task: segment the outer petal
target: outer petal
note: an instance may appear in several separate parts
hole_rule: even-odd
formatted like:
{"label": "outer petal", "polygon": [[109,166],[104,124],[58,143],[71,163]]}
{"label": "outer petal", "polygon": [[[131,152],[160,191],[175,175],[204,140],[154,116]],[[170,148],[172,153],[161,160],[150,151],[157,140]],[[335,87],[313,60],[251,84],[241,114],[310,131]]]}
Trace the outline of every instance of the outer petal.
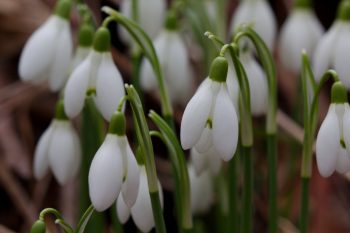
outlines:
{"label": "outer petal", "polygon": [[331,27],[327,33],[321,38],[316,47],[313,57],[313,69],[315,73],[315,79],[319,81],[324,72],[331,66],[331,61],[333,57],[333,53],[334,45],[336,42],[338,35],[339,28],[341,28],[341,24],[338,23],[340,22],[335,22]]}
{"label": "outer petal", "polygon": [[212,178],[209,171],[205,171],[200,175],[198,177],[191,165],[188,166],[188,167],[191,191],[191,210],[194,215],[203,214],[207,212],[210,208],[212,204],[214,199],[213,184]]}
{"label": "outer petal", "polygon": [[76,117],[80,113],[83,108],[86,94],[88,88],[91,71],[92,59],[93,53],[91,52],[89,56],[73,71],[68,81],[64,91],[64,105],[66,114],[71,118]]}
{"label": "outer petal", "polygon": [[110,53],[104,53],[101,64],[98,69],[96,87],[96,100],[97,106],[106,120],[110,121],[112,115],[116,110],[118,106],[120,101],[125,94],[124,86],[122,78],[113,61]]}
{"label": "outer petal", "polygon": [[76,138],[76,134],[70,122],[66,121],[56,120],[55,127],[52,133],[50,142],[48,152],[49,163],[55,177],[60,184],[63,185],[71,178],[72,178],[73,172],[77,170],[77,163],[80,163],[76,158],[77,156],[80,157],[80,155],[76,153],[76,144],[75,146]]}
{"label": "outer petal", "polygon": [[226,80],[228,92],[234,105],[236,110],[240,109],[239,108],[239,103],[238,105],[239,97],[239,86],[236,74],[235,75],[235,70],[233,65],[231,61],[228,70],[227,80]]}
{"label": "outer petal", "polygon": [[49,144],[51,140],[52,133],[55,126],[55,121],[52,121],[50,125],[43,134],[40,138],[35,150],[33,166],[34,176],[37,179],[41,179],[47,174],[49,166],[48,154],[48,150]]}
{"label": "outer petal", "polygon": [[345,173],[349,171],[350,171],[350,159],[348,154],[346,150],[342,148],[340,148],[339,153],[337,158],[336,171],[340,173]]}
{"label": "outer petal", "polygon": [[307,53],[312,55],[314,50],[315,46],[321,37],[324,31],[321,25],[315,15],[311,10],[295,9],[284,24],[281,31],[280,36],[280,54],[281,60],[284,66],[290,70],[294,71],[296,73],[300,73],[301,63],[301,52],[304,48]]}
{"label": "outer petal", "polygon": [[130,209],[125,203],[123,197],[123,195],[119,194],[116,205],[117,213],[118,218],[121,223],[124,224],[127,222],[130,216]]}
{"label": "outer petal", "polygon": [[206,79],[204,82],[189,102],[185,109],[182,119],[181,126],[180,134],[181,142],[183,149],[188,149],[194,146],[199,139],[206,124],[212,106],[213,94],[211,89],[211,85],[212,81],[210,79]]}
{"label": "outer petal", "polygon": [[91,48],[78,46],[76,50],[74,56],[72,63],[72,70],[73,70],[82,62],[87,58],[91,50]]}
{"label": "outer petal", "polygon": [[137,198],[137,194],[139,189],[140,175],[140,173],[138,165],[134,154],[131,149],[126,137],[126,136],[122,137],[119,137],[119,142],[124,158],[122,159],[127,159],[127,167],[125,170],[125,180],[122,187],[122,192],[124,203],[130,208],[133,206]]}
{"label": "outer petal", "polygon": [[[134,205],[131,209],[131,214],[134,221],[137,227],[143,232],[149,232],[154,226],[154,221],[151,203],[149,191],[148,186],[146,171],[144,166],[141,167],[140,178],[140,183],[139,192],[137,198],[137,199]],[[159,193],[161,201],[161,205],[163,205],[163,196],[159,182],[158,181]]]}
{"label": "outer petal", "polygon": [[230,160],[233,156],[236,149],[237,144],[238,140],[238,121],[236,112],[228,94],[227,91],[226,85],[222,85],[222,86],[215,101],[215,105],[213,113],[213,144],[215,149],[223,160],[226,161]]}
{"label": "outer petal", "polygon": [[67,23],[67,21],[53,15],[40,27],[34,32],[28,40],[22,52],[19,63],[19,75],[23,81],[29,81],[34,80],[47,74],[45,73],[48,71],[53,59],[55,48],[55,42],[59,33],[60,29],[60,25]]}
{"label": "outer petal", "polygon": [[69,68],[72,58],[73,43],[71,31],[69,23],[66,20],[65,23],[61,26],[57,40],[57,43],[53,46],[55,46],[54,56],[49,73],[49,86],[52,91],[57,91],[63,88],[67,80],[69,72]]}
{"label": "outer petal", "polygon": [[317,164],[320,174],[324,177],[328,177],[333,173],[336,168],[337,160],[337,156],[340,150],[340,133],[339,124],[335,110],[334,105],[331,105],[327,115],[319,130],[316,142],[316,154]]}
{"label": "outer petal", "polygon": [[123,163],[117,137],[108,133],[104,142],[99,149],[96,154],[91,164],[88,177],[89,185],[89,192],[91,201],[97,211],[103,211],[110,207],[117,198],[120,192],[122,184],[123,174]]}
{"label": "outer petal", "polygon": [[350,157],[350,154],[350,121],[350,112],[349,107],[345,107],[345,109],[343,117],[343,135],[346,147],[347,152]]}
{"label": "outer petal", "polygon": [[350,89],[349,65],[350,57],[350,23],[344,23],[343,28],[339,31],[337,43],[335,44],[334,45],[334,60],[333,62],[334,68],[338,73],[341,80],[348,89]]}

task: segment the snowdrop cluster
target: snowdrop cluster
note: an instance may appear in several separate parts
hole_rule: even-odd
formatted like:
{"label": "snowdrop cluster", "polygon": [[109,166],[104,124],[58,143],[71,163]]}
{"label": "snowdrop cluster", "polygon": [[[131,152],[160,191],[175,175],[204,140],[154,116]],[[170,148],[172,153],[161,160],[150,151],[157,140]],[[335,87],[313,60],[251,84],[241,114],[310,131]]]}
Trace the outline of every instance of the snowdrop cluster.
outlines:
{"label": "snowdrop cluster", "polygon": [[[189,61],[188,51],[184,42],[181,37],[180,33],[177,26],[176,17],[172,12],[170,12],[167,19],[165,27],[156,38],[154,41],[154,45],[157,55],[158,56],[165,80],[166,85],[171,101],[184,106],[188,101],[190,97],[193,85],[192,80],[192,73]],[[141,66],[141,70],[140,75],[142,88],[147,91],[156,91],[158,88],[158,84],[156,80],[154,72],[150,63],[147,59],[143,59]]]}
{"label": "snowdrop cluster", "polygon": [[313,66],[315,74],[316,79],[319,81],[323,73],[329,68],[334,68],[337,72],[341,80],[348,89],[350,88],[350,80],[348,76],[349,70],[350,50],[350,46],[349,42],[350,38],[350,1],[346,0],[343,0],[340,5],[338,9],[338,13],[337,18],[333,24],[323,37],[322,37],[317,46],[313,58]]}
{"label": "snowdrop cluster", "polygon": [[347,94],[346,87],[338,81],[332,87],[332,101],[327,114],[321,126],[317,136],[316,145],[316,154],[317,164],[320,174],[324,177],[331,176],[335,170],[340,173],[344,173],[350,170],[350,108],[347,99]]}
{"label": "snowdrop cluster", "polygon": [[35,179],[42,179],[47,174],[49,169],[51,169],[56,179],[61,185],[65,184],[77,174],[80,166],[81,156],[81,152],[79,136],[77,134],[71,123],[65,115],[63,108],[63,102],[61,101],[57,104],[56,115],[50,125],[40,138],[35,150],[33,168]]}
{"label": "snowdrop cluster", "polygon": [[[234,105],[228,93],[226,81],[228,69],[228,61],[223,57],[217,57],[213,62],[211,66],[209,77],[204,80],[186,107],[182,118],[180,136],[182,148],[187,149],[193,148],[201,155],[203,160],[210,160],[209,155],[216,156],[225,161],[230,160],[233,156],[236,149],[238,138],[238,119]],[[210,165],[210,162],[204,162]],[[213,153],[208,153],[210,151]]]}
{"label": "snowdrop cluster", "polygon": [[260,35],[271,51],[274,45],[277,29],[276,19],[270,6],[266,0],[244,0],[240,2],[240,3],[232,18],[231,23],[231,34],[233,34],[241,24],[247,24],[252,25],[254,30]]}
{"label": "snowdrop cluster", "polygon": [[58,91],[62,89],[66,82],[72,57],[73,45],[69,17],[70,19],[71,1],[69,0],[60,0],[57,5],[54,14],[47,19],[45,23],[38,28],[30,37],[23,48],[19,63],[19,74],[22,80],[37,83],[48,80],[49,88],[53,91]]}
{"label": "snowdrop cluster", "polygon": [[297,1],[292,11],[285,22],[282,26],[279,38],[279,53],[281,61],[284,67],[296,73],[299,73],[301,68],[301,60],[300,55],[303,48],[308,54],[312,55],[318,42],[322,36],[324,32],[323,26],[321,25],[311,7],[303,1]]}
{"label": "snowdrop cluster", "polygon": [[107,28],[101,27],[96,32],[92,49],[86,59],[79,64],[70,76],[64,92],[65,110],[67,114],[70,118],[74,118],[76,116],[82,111],[85,101],[86,95],[91,94],[96,95],[94,99],[97,107],[107,122],[110,120],[120,101],[125,94],[122,77],[115,65],[110,50],[110,33]]}

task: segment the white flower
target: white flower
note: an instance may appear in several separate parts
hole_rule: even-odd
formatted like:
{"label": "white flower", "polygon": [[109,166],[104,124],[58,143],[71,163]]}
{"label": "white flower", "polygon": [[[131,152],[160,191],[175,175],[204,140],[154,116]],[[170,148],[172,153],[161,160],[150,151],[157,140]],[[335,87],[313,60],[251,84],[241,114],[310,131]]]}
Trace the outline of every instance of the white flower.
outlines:
{"label": "white flower", "polygon": [[[125,203],[125,196],[119,195],[116,205],[117,209],[117,215],[121,223],[124,224],[129,219],[130,213],[137,227],[143,232],[148,232],[155,226],[154,220],[148,184],[146,171],[144,166],[141,166],[139,190],[137,196],[135,204],[130,208]],[[158,186],[161,205],[163,208],[163,195],[161,186],[158,180]]]}
{"label": "white flower", "polygon": [[22,80],[37,83],[41,81],[48,80],[50,89],[53,91],[57,91],[63,88],[68,76],[68,73],[72,55],[73,44],[69,20],[68,20],[57,15],[51,15],[45,23],[34,32],[28,40],[23,49],[19,63],[19,74]]}
{"label": "white flower", "polygon": [[[138,0],[137,3],[137,9],[138,19],[137,21],[147,34],[152,39],[156,37],[160,31],[163,25],[165,14],[166,6],[166,2],[163,0]],[[132,18],[132,0],[123,0],[121,3],[120,10],[122,14],[129,18]],[[123,27],[121,31],[121,36],[124,42],[130,42],[130,36]]]}
{"label": "white flower", "polygon": [[313,60],[313,66],[315,73],[315,78],[319,81],[323,73],[329,68],[335,69],[338,73],[341,80],[349,90],[350,86],[350,80],[348,77],[349,70],[350,50],[350,18],[344,18],[344,15],[341,13],[347,13],[346,17],[349,17],[350,13],[350,1],[343,1],[340,5],[338,12],[338,17],[331,27],[321,39],[317,45],[314,53]]}
{"label": "white flower", "polygon": [[[232,158],[236,149],[238,138],[238,121],[236,111],[227,90],[226,80],[228,63],[225,58],[219,57],[213,61],[209,77],[201,85],[186,107],[182,118],[180,134],[181,144],[184,150],[194,147],[202,153],[206,150],[197,145],[199,142],[203,140],[200,144],[207,146],[212,143],[212,148],[215,150],[222,160],[227,161]],[[209,137],[202,134],[206,134],[206,128],[210,129],[211,132]],[[200,140],[203,136],[204,139]],[[225,77],[220,77],[222,75]]]}
{"label": "white flower", "polygon": [[134,155],[125,136],[119,136],[115,134],[108,133],[103,143],[97,152],[91,164],[88,177],[90,198],[94,207],[98,211],[104,211],[115,202],[120,192],[120,190],[124,198],[125,202],[129,208],[134,205],[139,187],[139,169]]}
{"label": "white flower", "polygon": [[316,153],[317,165],[320,173],[323,177],[327,177],[331,175],[335,171],[342,173],[344,173],[350,170],[350,157],[349,159],[350,151],[350,111],[348,103],[332,103],[330,107],[326,117],[320,128],[317,138],[316,143]]}
{"label": "white flower", "polygon": [[[257,61],[253,58],[253,53],[249,51],[250,52],[241,52],[240,59],[244,68],[246,72],[249,84],[250,91],[251,111],[254,116],[259,116],[266,113],[268,101],[268,88],[267,79],[262,68]],[[238,103],[238,99],[239,87],[238,83],[237,78],[233,64],[231,63],[229,67],[227,80],[227,84],[228,90],[232,100],[235,104],[237,110]]]}
{"label": "white flower", "polygon": [[79,169],[81,157],[81,151],[79,138],[76,132],[68,120],[62,120],[54,119],[48,128],[41,137],[35,150],[34,159],[34,175],[36,179],[42,179],[47,173],[49,168],[51,169],[57,181],[62,185],[74,177]]}
{"label": "white flower", "polygon": [[270,49],[271,51],[273,48],[274,42],[276,35],[276,20],[272,10],[269,4],[264,0],[243,0],[238,7],[232,18],[231,23],[231,34],[242,24],[252,24],[255,31],[259,34]]}
{"label": "white flower", "polygon": [[191,164],[189,166],[188,164],[188,169],[190,184],[191,192],[190,190],[191,198],[191,212],[195,215],[199,215],[208,212],[214,200],[214,191],[213,178],[211,174],[208,170],[204,171],[201,175],[197,175],[194,168]]}
{"label": "white flower", "polygon": [[[119,102],[125,94],[122,77],[115,65],[113,61],[111,53],[108,48],[110,41],[110,35],[107,29],[101,27],[96,34],[94,45],[95,47],[88,56],[72,73],[67,83],[64,94],[65,108],[66,114],[71,118],[77,116],[83,108],[86,94],[89,91],[96,92],[95,104],[105,119],[109,121],[112,115],[116,110]],[[98,47],[100,43],[107,48],[96,49],[96,44]]]}
{"label": "white flower", "polygon": [[308,8],[301,8],[297,7],[289,16],[284,24],[283,24],[280,35],[279,44],[280,49],[279,52],[282,64],[288,69],[296,73],[299,73],[301,68],[301,52],[304,48],[308,55],[309,54],[312,55],[319,40],[324,32],[323,26],[321,25],[316,16],[312,10]]}
{"label": "white flower", "polygon": [[[184,105],[187,103],[190,97],[193,85],[191,68],[189,62],[189,56],[185,45],[178,31],[174,30],[164,29],[154,41],[154,45],[165,80],[165,84],[169,93],[170,98],[172,102]],[[153,70],[151,65],[147,59],[143,59],[141,66],[140,79],[141,77],[141,86],[148,91],[154,91],[158,89],[158,84]]]}

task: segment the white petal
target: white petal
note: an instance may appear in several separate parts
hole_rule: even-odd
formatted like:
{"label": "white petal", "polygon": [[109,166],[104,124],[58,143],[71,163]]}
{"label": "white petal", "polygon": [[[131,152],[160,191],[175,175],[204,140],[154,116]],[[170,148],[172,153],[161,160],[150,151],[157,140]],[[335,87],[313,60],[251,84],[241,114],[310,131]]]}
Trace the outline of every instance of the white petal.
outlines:
{"label": "white petal", "polygon": [[62,121],[60,120],[56,120],[55,127],[52,134],[48,150],[49,163],[53,173],[59,184],[64,185],[68,180],[72,178],[72,172],[76,170],[78,160],[76,158],[79,154],[76,154],[76,144],[75,146],[76,138],[76,133],[73,128],[70,122],[66,120]]}
{"label": "white petal", "polygon": [[196,143],[195,148],[199,153],[203,153],[209,150],[209,149],[212,145],[212,130],[208,128],[210,127],[205,127],[198,142]]}
{"label": "white petal", "polygon": [[240,108],[238,108],[239,106],[238,102],[239,100],[239,85],[235,71],[235,70],[233,65],[231,61],[228,70],[227,80],[226,80],[228,92],[234,105],[236,110]]}
{"label": "white petal", "polygon": [[54,126],[54,121],[52,121],[49,127],[48,127],[40,138],[36,147],[34,154],[34,160],[33,165],[34,177],[37,179],[41,179],[47,174],[49,166],[48,153],[48,149],[51,138],[52,133]]}
{"label": "white petal", "polygon": [[57,37],[60,32],[60,27],[64,24],[68,24],[67,20],[63,20],[62,18],[52,15],[54,16],[49,17],[47,21],[34,32],[28,40],[22,52],[19,63],[19,75],[23,81],[29,81],[34,80],[45,75],[47,79],[46,73],[49,69],[52,64],[54,54],[55,50],[55,44],[57,41]]}
{"label": "white petal", "polygon": [[343,117],[343,134],[344,140],[346,147],[347,153],[350,155],[350,122],[350,112],[349,107],[345,107],[345,111]]}
{"label": "white petal", "polygon": [[340,148],[337,160],[336,169],[337,172],[341,173],[345,173],[349,171],[350,171],[350,159],[348,154],[346,150],[342,148]]}
{"label": "white petal", "polygon": [[186,107],[182,118],[180,134],[181,142],[183,149],[188,149],[194,146],[199,139],[206,124],[211,108],[213,98],[213,94],[211,89],[211,85],[212,81],[208,78],[207,78],[192,98]]}
{"label": "white petal", "polygon": [[295,9],[284,24],[281,31],[280,36],[280,51],[279,49],[282,64],[287,68],[295,73],[299,73],[301,68],[301,52],[304,48],[308,54],[312,55],[316,44],[317,44],[323,33],[323,29],[321,25],[315,15],[311,10]]}
{"label": "white petal", "polygon": [[210,170],[213,175],[218,175],[222,166],[222,162],[221,158],[218,153],[213,146],[207,153],[207,156],[209,168]]}
{"label": "white petal", "polygon": [[340,78],[344,85],[349,89],[350,89],[349,65],[350,57],[350,25],[348,22],[346,26],[340,31],[338,35],[338,39],[336,44],[334,44],[334,69],[337,71]]}
{"label": "white petal", "polygon": [[192,148],[190,153],[191,159],[191,161],[193,165],[197,175],[201,174],[205,169],[207,166],[208,160],[206,156],[207,155],[203,153],[199,153],[195,148]]}
{"label": "white petal", "polygon": [[68,81],[64,91],[64,101],[65,113],[71,118],[76,117],[82,110],[84,105],[86,93],[88,88],[89,82],[90,72],[91,74],[92,53],[85,59],[72,73]]}
{"label": "white petal", "polygon": [[123,195],[119,194],[116,205],[117,213],[118,218],[121,224],[125,224],[128,220],[130,216],[130,209],[125,203],[123,199]]}
{"label": "white petal", "polygon": [[122,159],[127,159],[127,167],[125,170],[125,180],[122,187],[122,191],[123,199],[126,205],[130,208],[133,206],[137,198],[137,195],[139,188],[140,173],[138,165],[134,154],[131,149],[126,137],[126,136],[122,137],[119,137],[119,141],[124,158]]}
{"label": "white petal", "polygon": [[313,57],[313,68],[315,75],[315,79],[319,82],[324,72],[331,66],[331,62],[333,55],[333,53],[334,45],[337,39],[339,28],[342,26],[337,22],[335,22],[327,32],[319,41],[316,47]]}
{"label": "white petal", "polygon": [[63,88],[64,84],[65,84],[68,77],[69,68],[72,57],[73,44],[71,31],[69,23],[65,23],[61,28],[58,37],[56,38],[57,42],[54,46],[55,46],[54,56],[49,73],[49,86],[52,91],[57,91]]}
{"label": "white petal", "polygon": [[238,139],[238,122],[237,115],[232,102],[227,92],[227,88],[223,84],[216,98],[215,105],[213,115],[213,144],[215,149],[223,160],[226,161],[230,160],[233,156],[236,150]]}
{"label": "white petal", "polygon": [[110,121],[112,114],[116,111],[120,101],[125,94],[124,86],[123,81],[121,75],[115,65],[113,61],[110,53],[104,53],[101,63],[98,69],[96,87],[96,100],[97,106],[101,112],[104,118],[108,121]]}
{"label": "white petal", "polygon": [[97,152],[91,164],[88,177],[89,185],[89,192],[91,201],[97,211],[103,211],[110,207],[117,198],[120,192],[122,184],[123,174],[123,169],[122,165],[123,163],[117,137],[114,135],[108,134],[105,140]]}
{"label": "white petal", "polygon": [[74,163],[74,167],[72,169],[71,173],[71,177],[75,177],[78,172],[81,164],[81,155],[82,155],[80,139],[79,136],[75,130],[72,133],[72,137],[74,142],[73,142],[75,146],[75,157],[74,155],[75,161],[72,163]]}
{"label": "white petal", "polygon": [[74,57],[72,61],[72,70],[73,70],[82,62],[86,59],[90,52],[91,48],[78,46],[75,52],[75,53]]}
{"label": "white petal", "polygon": [[334,105],[331,105],[327,115],[319,130],[316,141],[316,153],[317,165],[320,173],[323,177],[327,177],[331,175],[334,171],[336,167],[337,160],[337,156],[339,152],[340,148],[340,132],[338,120],[335,111]]}

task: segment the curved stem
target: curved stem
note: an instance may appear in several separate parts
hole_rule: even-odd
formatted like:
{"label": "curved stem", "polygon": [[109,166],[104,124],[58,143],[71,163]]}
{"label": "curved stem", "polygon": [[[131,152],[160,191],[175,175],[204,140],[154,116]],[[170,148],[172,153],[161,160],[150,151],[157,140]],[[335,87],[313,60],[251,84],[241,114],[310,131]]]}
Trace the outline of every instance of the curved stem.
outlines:
{"label": "curved stem", "polygon": [[39,216],[39,220],[44,221],[45,217],[45,215],[50,214],[54,215],[56,218],[55,223],[59,224],[66,233],[73,233],[74,231],[72,227],[67,223],[65,221],[62,217],[59,211],[53,208],[47,208],[41,211]]}

